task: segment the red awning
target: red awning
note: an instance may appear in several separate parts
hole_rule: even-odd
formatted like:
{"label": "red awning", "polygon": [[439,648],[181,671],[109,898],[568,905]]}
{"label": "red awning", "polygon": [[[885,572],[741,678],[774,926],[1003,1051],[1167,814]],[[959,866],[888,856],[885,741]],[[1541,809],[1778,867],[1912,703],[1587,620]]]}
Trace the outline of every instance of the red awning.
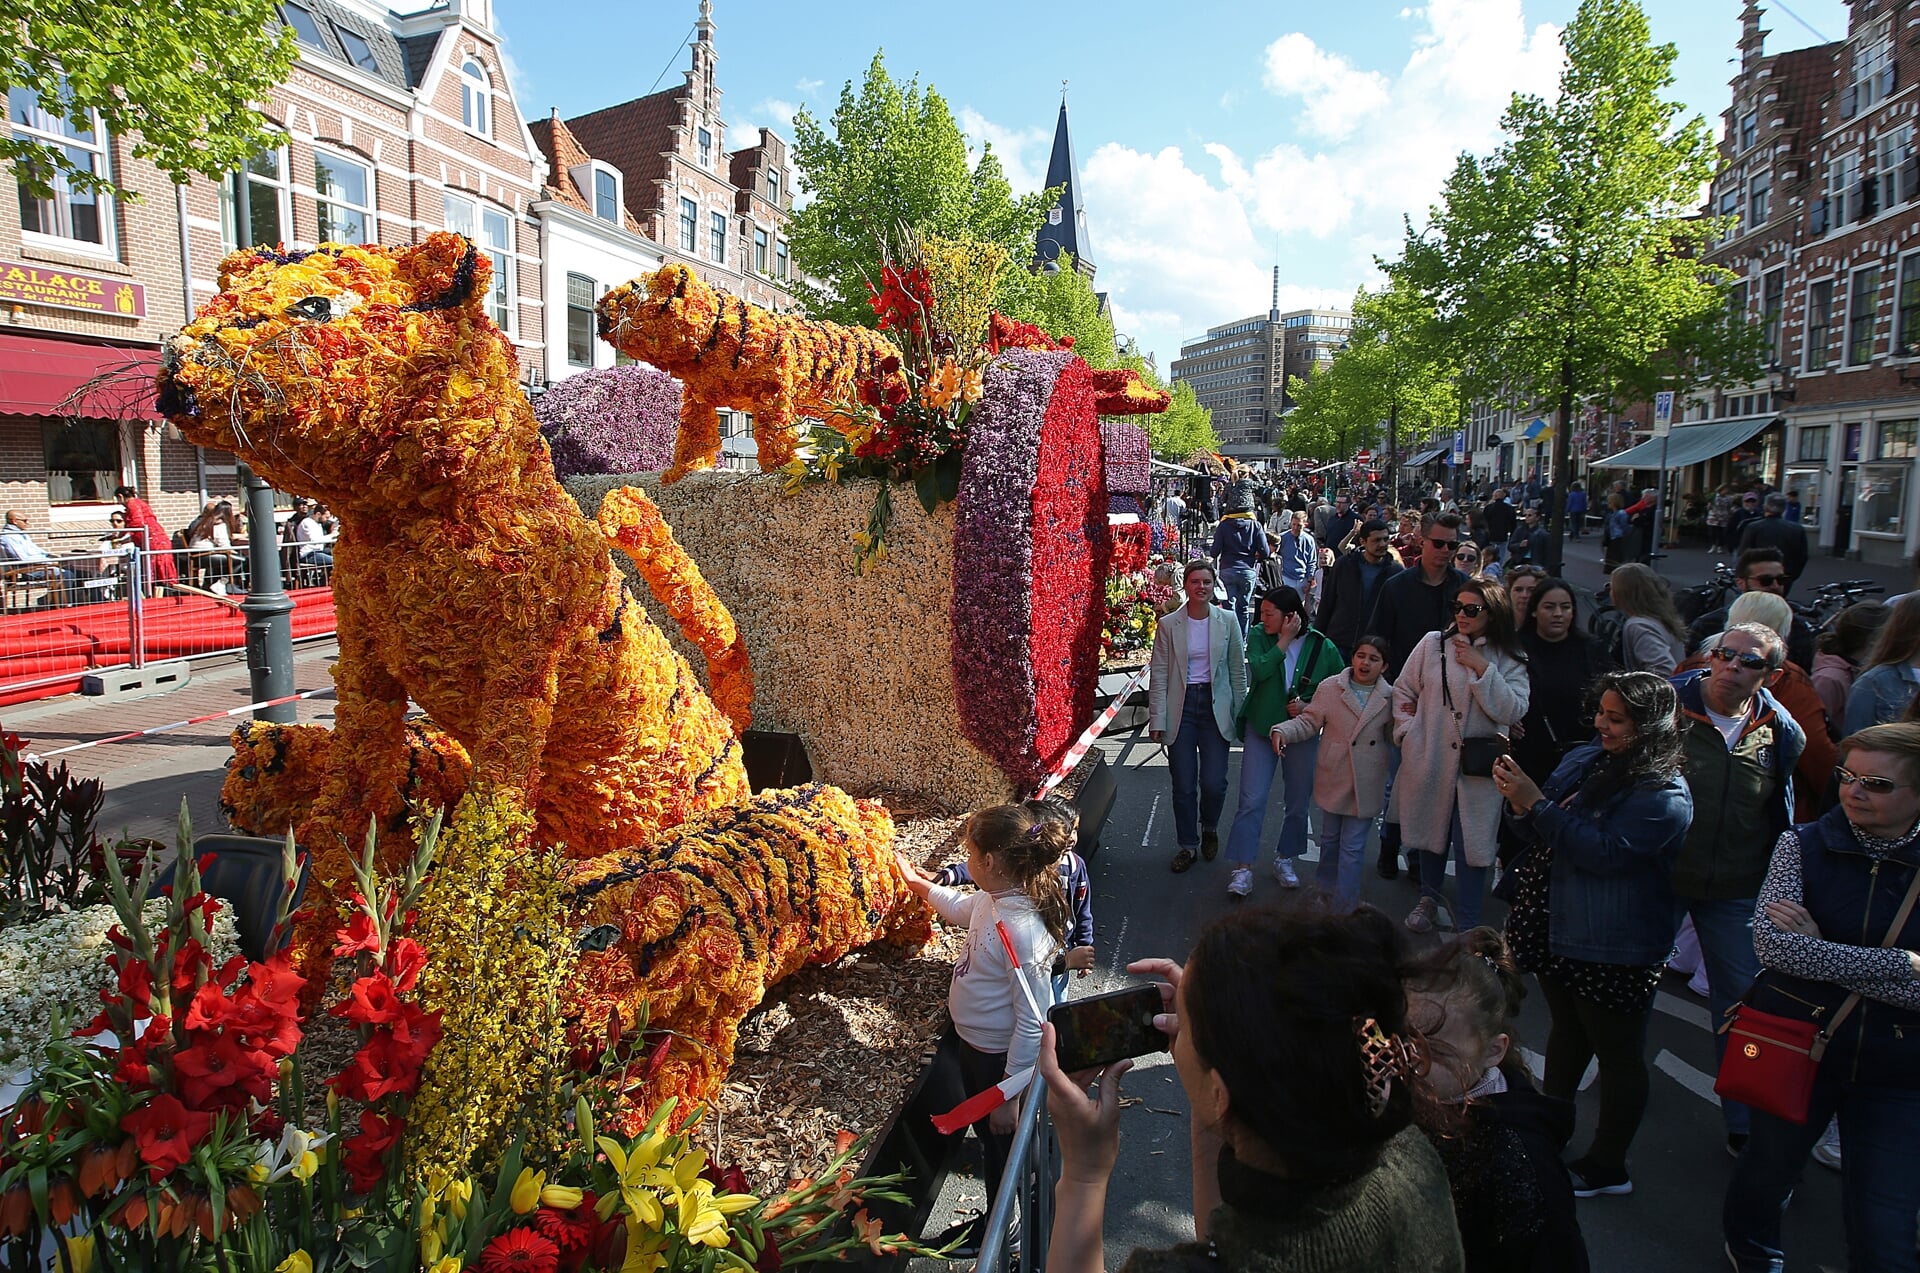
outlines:
{"label": "red awning", "polygon": [[154,419],[154,378],[159,366],[158,348],[99,345],[41,337],[0,333],[0,413],[35,415],[63,414],[108,419]]}

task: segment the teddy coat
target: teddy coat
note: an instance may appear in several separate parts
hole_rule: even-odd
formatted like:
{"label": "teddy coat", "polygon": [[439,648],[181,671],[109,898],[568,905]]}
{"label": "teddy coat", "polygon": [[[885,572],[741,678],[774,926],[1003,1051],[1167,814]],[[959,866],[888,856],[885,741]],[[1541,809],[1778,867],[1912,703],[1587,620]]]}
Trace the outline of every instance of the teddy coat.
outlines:
{"label": "teddy coat", "polygon": [[[1185,606],[1158,622],[1149,662],[1149,729],[1160,730],[1169,745],[1178,737],[1184,711],[1188,650]],[[1247,670],[1244,645],[1238,621],[1231,611],[1213,605],[1209,610],[1209,665],[1213,689],[1211,700],[1214,722],[1221,736],[1231,742],[1240,741],[1236,726],[1247,692]]]}
{"label": "teddy coat", "polygon": [[1393,685],[1383,678],[1376,683],[1363,705],[1349,669],[1322,681],[1303,713],[1274,726],[1271,733],[1286,745],[1299,744],[1321,734],[1313,791],[1314,804],[1328,813],[1371,818],[1383,810],[1393,751]]}
{"label": "teddy coat", "polygon": [[[1461,738],[1508,733],[1526,712],[1531,691],[1525,664],[1511,655],[1485,644],[1484,637],[1474,644],[1489,664],[1484,674],[1475,674],[1460,664],[1443,632],[1421,638],[1394,685],[1394,736],[1401,749],[1401,766],[1395,782],[1395,799],[1405,846],[1435,852],[1445,852],[1449,842],[1451,817],[1457,800],[1468,864],[1485,867],[1494,861],[1502,800],[1491,778],[1464,776],[1458,771]],[[1454,710],[1448,711],[1442,685],[1443,661]]]}

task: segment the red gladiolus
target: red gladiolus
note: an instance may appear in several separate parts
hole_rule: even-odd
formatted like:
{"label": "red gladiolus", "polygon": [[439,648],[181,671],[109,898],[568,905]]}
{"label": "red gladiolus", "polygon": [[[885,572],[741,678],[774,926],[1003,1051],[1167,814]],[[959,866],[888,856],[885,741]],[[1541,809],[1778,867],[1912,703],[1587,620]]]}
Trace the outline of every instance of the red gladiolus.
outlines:
{"label": "red gladiolus", "polygon": [[482,1252],[478,1266],[479,1273],[557,1273],[560,1250],[553,1241],[530,1229],[518,1228],[509,1230],[490,1241]]}
{"label": "red gladiolus", "polygon": [[209,1132],[213,1122],[211,1114],[189,1110],[176,1097],[160,1093],[121,1119],[121,1128],[133,1136],[140,1159],[147,1165],[153,1178],[157,1180],[191,1161],[192,1151]]}
{"label": "red gladiolus", "polygon": [[134,1008],[137,1017],[151,1012],[152,979],[149,967],[144,961],[129,956],[120,958],[117,981],[121,996]]}
{"label": "red gladiolus", "polygon": [[230,1013],[230,1002],[215,982],[206,982],[196,991],[189,1002],[182,1024],[189,1030],[210,1030],[222,1028]]}
{"label": "red gladiolus", "polygon": [[352,1190],[361,1194],[370,1193],[378,1184],[386,1172],[385,1156],[399,1140],[406,1126],[404,1118],[365,1111],[359,1116],[360,1133],[346,1140],[344,1146],[344,1162]]}
{"label": "red gladiolus", "polygon": [[437,1017],[421,1021],[406,1040],[397,1039],[391,1032],[381,1031],[360,1049],[332,1083],[335,1090],[350,1099],[371,1103],[391,1094],[411,1096],[417,1089],[425,1059],[441,1035]]}
{"label": "red gladiolus", "polygon": [[[365,911],[357,910],[348,924],[340,933],[340,939],[333,949],[336,957],[345,958],[361,952],[378,953],[380,947],[377,932],[370,916]],[[354,900],[359,900],[357,893]]]}
{"label": "red gladiolus", "polygon": [[387,959],[387,970],[398,990],[408,993],[414,989],[419,975],[426,965],[427,957],[422,947],[412,939],[402,937],[394,939],[390,946]]}
{"label": "red gladiolus", "polygon": [[249,974],[249,987],[254,998],[278,1011],[289,1014],[295,1011],[298,997],[307,980],[293,970],[291,952],[284,951],[274,955],[265,962],[252,965]]}
{"label": "red gladiolus", "polygon": [[263,1051],[245,1048],[237,1038],[226,1034],[197,1042],[174,1055],[173,1064],[180,1083],[181,1095],[189,1106],[201,1110],[242,1105],[247,1096],[264,1104],[271,1099],[273,1079],[278,1071],[273,1058]]}
{"label": "red gladiolus", "polygon": [[901,366],[901,361],[897,355],[888,355],[880,361],[880,369],[883,374],[890,375],[897,373]]}
{"label": "red gladiolus", "polygon": [[375,973],[356,980],[351,987],[349,999],[329,1010],[331,1014],[359,1025],[372,1026],[389,1025],[399,1017],[403,1006],[394,986],[384,973]]}

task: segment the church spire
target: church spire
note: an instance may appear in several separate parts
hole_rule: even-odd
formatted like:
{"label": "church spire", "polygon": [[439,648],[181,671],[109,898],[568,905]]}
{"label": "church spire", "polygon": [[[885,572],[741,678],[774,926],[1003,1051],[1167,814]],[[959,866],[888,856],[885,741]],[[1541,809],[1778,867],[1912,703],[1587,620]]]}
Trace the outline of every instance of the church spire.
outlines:
{"label": "church spire", "polygon": [[1037,234],[1034,264],[1041,269],[1058,268],[1055,262],[1063,251],[1071,255],[1075,268],[1091,282],[1096,272],[1090,254],[1085,212],[1080,203],[1077,172],[1069,131],[1064,83],[1063,94],[1045,184],[1046,189],[1060,188],[1058,194]]}

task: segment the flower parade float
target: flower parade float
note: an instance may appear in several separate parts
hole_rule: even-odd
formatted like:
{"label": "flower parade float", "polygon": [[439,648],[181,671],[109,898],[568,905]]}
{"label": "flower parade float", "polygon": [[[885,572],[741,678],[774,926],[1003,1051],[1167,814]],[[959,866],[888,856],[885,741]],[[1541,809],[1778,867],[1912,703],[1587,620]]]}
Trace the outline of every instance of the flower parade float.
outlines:
{"label": "flower parade float", "polygon": [[[601,333],[627,355],[671,369],[689,384],[675,463],[665,474],[572,479],[567,486],[586,509],[628,481],[643,487],[664,512],[738,625],[757,670],[754,716],[760,727],[798,734],[818,776],[859,793],[905,792],[947,809],[967,808],[1032,787],[1093,716],[1110,548],[1100,415],[1164,411],[1168,399],[1125,370],[1094,371],[1063,342],[991,311],[994,277],[1005,261],[989,246],[898,232],[890,242],[871,302],[889,344],[870,332],[772,315],[713,290],[677,265],[610,291],[599,304]],[[718,405],[755,411],[763,475],[695,473],[687,457],[711,459],[707,415]],[[780,402],[827,404],[797,452],[783,407],[763,433],[758,409],[770,378],[782,385]],[[850,555],[823,550],[851,538]]]}

